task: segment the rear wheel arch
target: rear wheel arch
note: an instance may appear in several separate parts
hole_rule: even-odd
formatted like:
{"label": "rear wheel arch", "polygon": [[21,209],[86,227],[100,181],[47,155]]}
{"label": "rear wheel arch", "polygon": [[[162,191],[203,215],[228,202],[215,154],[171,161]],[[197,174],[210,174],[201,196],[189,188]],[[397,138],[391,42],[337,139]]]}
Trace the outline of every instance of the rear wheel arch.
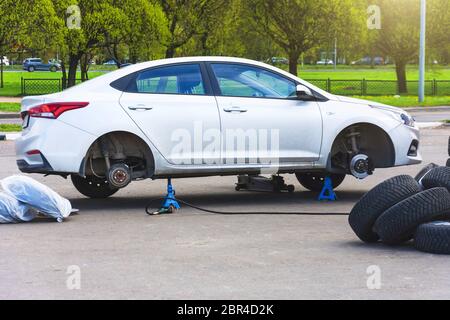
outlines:
{"label": "rear wheel arch", "polygon": [[[145,178],[152,178],[155,172],[155,161],[153,153],[148,143],[136,134],[126,131],[111,131],[113,132],[106,133],[100,136],[94,141],[90,145],[86,152],[82,162],[80,166],[79,175],[86,176],[86,174],[90,165],[90,158],[94,155],[98,156],[100,141],[107,141],[111,143],[110,150],[117,152],[121,152],[126,156],[131,156],[142,155],[143,160],[145,160],[146,172]],[[118,148],[122,150],[117,150]]]}
{"label": "rear wheel arch", "polygon": [[372,123],[364,122],[352,124],[346,127],[339,132],[334,139],[328,155],[327,165],[327,169],[333,172],[339,171],[336,167],[334,160],[336,154],[343,151],[343,142],[347,142],[348,134],[353,131],[359,133],[359,149],[360,153],[366,154],[373,162],[375,168],[388,168],[394,166],[396,157],[395,148],[392,140],[388,133],[381,127]]}

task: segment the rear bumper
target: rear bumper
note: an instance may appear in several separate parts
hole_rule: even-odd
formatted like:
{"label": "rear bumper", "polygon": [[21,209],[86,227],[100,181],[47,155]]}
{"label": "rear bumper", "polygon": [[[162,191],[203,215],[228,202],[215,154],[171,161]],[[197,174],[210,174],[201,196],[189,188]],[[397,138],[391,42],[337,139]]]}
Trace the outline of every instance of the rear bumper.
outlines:
{"label": "rear bumper", "polygon": [[66,175],[72,173],[78,173],[81,165],[88,149],[95,138],[89,134],[81,130],[66,124],[58,120],[40,119],[30,119],[33,123],[23,131],[21,136],[15,141],[16,157],[16,162],[19,170],[24,173],[33,173],[57,175]]}
{"label": "rear bumper", "polygon": [[16,161],[18,169],[23,173],[29,173],[50,174],[54,173],[54,170],[45,158],[45,157],[41,155],[42,159],[42,164],[30,164],[25,160],[18,160]]}

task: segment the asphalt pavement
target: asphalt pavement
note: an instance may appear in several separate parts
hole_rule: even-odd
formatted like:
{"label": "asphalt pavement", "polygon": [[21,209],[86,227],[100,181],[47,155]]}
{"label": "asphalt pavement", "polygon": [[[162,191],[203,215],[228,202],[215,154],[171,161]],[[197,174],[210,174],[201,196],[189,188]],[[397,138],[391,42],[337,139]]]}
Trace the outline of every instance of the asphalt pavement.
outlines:
{"label": "asphalt pavement", "polygon": [[[89,200],[77,193],[69,181],[56,177],[32,176],[68,198],[80,212],[61,224],[46,220],[25,224],[0,226],[0,299],[24,298],[29,299],[308,299],[450,299],[450,257],[417,252],[410,243],[395,247],[388,247],[381,244],[368,245],[359,241],[350,228],[346,216],[289,216],[276,214],[282,211],[309,211],[322,213],[349,212],[357,200],[372,187],[390,177],[401,174],[415,175],[424,165],[379,170],[363,182],[350,177],[337,190],[338,202],[317,202],[317,195],[301,188],[292,175],[286,176],[288,182],[295,184],[297,191],[292,194],[238,192],[234,190],[235,177],[217,177],[174,180],[178,197],[203,207],[229,211],[273,211],[274,215],[217,215],[201,213],[185,206],[178,214],[155,217],[147,216],[143,209],[151,199],[163,196],[165,191],[165,181],[145,181],[133,183],[108,200]],[[432,161],[442,165],[447,161],[447,141],[450,134],[450,129],[422,130],[421,150],[427,163]],[[0,142],[0,179],[18,173],[15,162],[13,141]],[[379,276],[379,286],[374,286],[373,276]]]}

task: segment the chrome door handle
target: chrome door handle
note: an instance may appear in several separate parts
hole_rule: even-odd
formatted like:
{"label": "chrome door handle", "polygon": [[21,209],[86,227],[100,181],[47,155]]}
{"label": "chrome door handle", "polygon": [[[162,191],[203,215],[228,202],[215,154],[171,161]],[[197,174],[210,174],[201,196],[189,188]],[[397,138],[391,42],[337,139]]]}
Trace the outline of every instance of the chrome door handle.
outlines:
{"label": "chrome door handle", "polygon": [[222,109],[226,112],[231,113],[235,112],[236,113],[246,113],[248,110],[244,108],[238,107],[237,107],[233,106],[235,107],[226,108]]}
{"label": "chrome door handle", "polygon": [[144,105],[139,105],[135,106],[131,106],[127,108],[130,110],[135,111],[148,111],[153,109],[153,107],[149,107]]}

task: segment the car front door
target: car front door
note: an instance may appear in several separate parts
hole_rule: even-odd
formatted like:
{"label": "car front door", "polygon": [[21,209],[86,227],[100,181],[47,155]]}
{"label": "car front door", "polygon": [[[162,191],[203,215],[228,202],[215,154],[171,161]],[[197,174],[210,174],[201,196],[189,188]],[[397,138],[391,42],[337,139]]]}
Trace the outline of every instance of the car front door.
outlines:
{"label": "car front door", "polygon": [[175,165],[193,165],[216,164],[220,161],[220,119],[216,101],[203,71],[204,66],[195,63],[162,66],[143,71],[137,74],[120,100],[120,104],[167,161]]}
{"label": "car front door", "polygon": [[273,164],[277,162],[281,164],[295,164],[304,163],[311,164],[319,159],[320,155],[322,139],[322,118],[318,103],[314,101],[300,101],[296,95],[296,82],[271,70],[256,66],[244,64],[220,63],[210,63],[208,65],[215,89],[221,118],[222,130],[222,161],[227,164]]}

